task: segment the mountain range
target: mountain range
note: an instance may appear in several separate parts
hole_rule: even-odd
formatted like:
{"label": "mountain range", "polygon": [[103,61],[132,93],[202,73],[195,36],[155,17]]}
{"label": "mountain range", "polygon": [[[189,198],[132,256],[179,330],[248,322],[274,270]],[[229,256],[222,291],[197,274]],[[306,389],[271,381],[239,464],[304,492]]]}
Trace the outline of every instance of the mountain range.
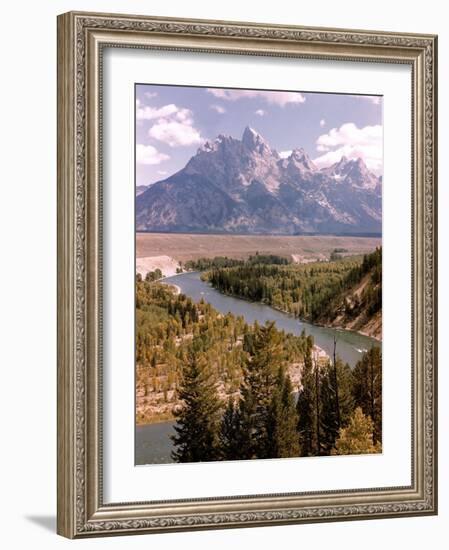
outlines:
{"label": "mountain range", "polygon": [[302,148],[293,149],[286,158],[271,147],[263,137],[250,127],[246,127],[240,140],[230,136],[220,135],[213,141],[206,141],[183,169],[168,177],[136,192],[136,227],[138,231],[204,233],[262,234],[342,233],[353,234],[381,232],[382,214],[382,177],[371,172],[361,158],[353,159],[342,158],[331,166],[319,169]]}

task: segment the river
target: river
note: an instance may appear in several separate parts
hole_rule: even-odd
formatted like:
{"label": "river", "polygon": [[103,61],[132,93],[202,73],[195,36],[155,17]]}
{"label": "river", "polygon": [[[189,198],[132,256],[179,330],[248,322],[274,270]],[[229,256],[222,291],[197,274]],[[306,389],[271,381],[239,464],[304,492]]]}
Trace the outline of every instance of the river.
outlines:
{"label": "river", "polygon": [[[381,346],[380,342],[372,338],[350,331],[339,329],[316,326],[299,320],[290,315],[275,310],[269,306],[254,302],[250,302],[222,294],[203,281],[199,272],[189,272],[166,278],[163,282],[178,286],[182,292],[196,301],[203,299],[209,303],[217,310],[225,314],[230,312],[237,316],[243,316],[248,323],[252,323],[257,320],[261,325],[268,321],[275,321],[278,328],[290,333],[298,335],[303,331],[313,336],[315,344],[332,356],[335,335],[337,342],[337,353],[342,360],[354,366],[361,357],[362,353],[373,346]],[[172,446],[169,436],[174,433],[172,421],[136,427],[136,464],[164,463],[171,462],[170,453]]]}

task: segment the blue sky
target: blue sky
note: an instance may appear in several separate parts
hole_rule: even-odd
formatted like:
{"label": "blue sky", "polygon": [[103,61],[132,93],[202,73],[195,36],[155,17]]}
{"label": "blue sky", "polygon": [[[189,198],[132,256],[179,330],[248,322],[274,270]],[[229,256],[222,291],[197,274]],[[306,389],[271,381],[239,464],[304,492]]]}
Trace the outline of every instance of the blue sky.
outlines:
{"label": "blue sky", "polygon": [[377,174],[382,174],[382,98],[375,96],[360,96],[322,93],[249,90],[136,84],[136,185],[148,185],[169,176],[184,167],[204,141],[213,141],[220,133],[240,139],[246,126],[250,126],[260,133],[271,146],[285,156],[295,147],[303,147],[320,168],[335,163],[344,155],[350,158],[363,158],[369,168]]}

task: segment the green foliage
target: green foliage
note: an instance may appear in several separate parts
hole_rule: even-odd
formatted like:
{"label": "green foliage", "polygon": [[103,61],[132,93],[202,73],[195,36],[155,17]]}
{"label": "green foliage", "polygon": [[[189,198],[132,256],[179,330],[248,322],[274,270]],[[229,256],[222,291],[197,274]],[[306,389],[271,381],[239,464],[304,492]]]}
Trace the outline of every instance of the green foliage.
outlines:
{"label": "green foliage", "polygon": [[184,365],[182,385],[179,394],[182,404],[180,410],[175,411],[176,423],[174,427],[176,435],[172,437],[175,449],[172,453],[173,459],[178,462],[196,462],[217,460],[220,456],[219,439],[219,428],[221,403],[216,394],[216,384],[210,371],[207,366],[206,358],[190,352]]}
{"label": "green foliage", "polygon": [[314,368],[312,360],[312,347],[309,346],[305,357],[301,380],[301,387],[298,396],[296,408],[298,418],[298,422],[297,426],[302,456],[312,456],[320,454],[321,449],[320,440],[319,401],[319,380],[316,375],[318,371]]}
{"label": "green foliage", "polygon": [[231,258],[224,256],[218,256],[211,258],[200,258],[196,260],[190,260],[186,262],[185,267],[186,269],[196,271],[204,271],[212,269],[218,269],[234,267],[246,265],[258,265],[262,264],[275,265],[287,265],[291,262],[288,258],[271,254],[262,254],[256,253],[255,255],[251,255],[247,260]]}
{"label": "green foliage", "polygon": [[[379,348],[373,348],[365,352],[353,371],[337,358],[336,364],[317,359],[311,336],[296,336],[279,331],[273,323],[248,325],[242,317],[221,314],[203,300],[197,303],[165,284],[136,280],[136,334],[137,386],[143,397],[157,395],[158,403],[163,404],[159,419],[166,419],[168,414],[175,415],[176,427],[174,459],[181,462],[327,455],[333,452],[364,452],[366,441],[357,435],[360,430],[370,434],[372,448],[379,449],[382,436],[382,356]],[[291,363],[302,364],[301,381],[296,403],[288,370]],[[372,424],[371,430],[366,430],[366,425],[355,411],[357,407]]]}
{"label": "green foliage", "polygon": [[233,398],[229,399],[222,418],[220,429],[220,438],[221,458],[224,460],[233,460],[245,458],[241,454],[242,444],[246,439],[241,424],[241,415],[238,404],[237,405]]}
{"label": "green foliage", "polygon": [[382,354],[380,348],[374,347],[363,354],[362,358],[356,365],[353,372],[353,391],[355,406],[360,407],[364,414],[370,417],[374,424],[373,437],[373,442],[376,443],[382,440]]}
{"label": "green foliage", "polygon": [[148,271],[145,277],[145,281],[150,282],[152,282],[161,279],[163,275],[161,270],[158,268],[153,271]]}
{"label": "green foliage", "polygon": [[267,431],[269,446],[269,456],[275,458],[296,457],[300,455],[300,451],[299,440],[297,430],[298,417],[295,408],[295,403],[291,381],[289,376],[285,375],[285,371],[282,367],[279,371],[268,414]]}
{"label": "green foliage", "polygon": [[[255,261],[258,257],[230,266],[210,265],[210,270],[205,276],[214,287],[225,293],[253,301],[259,301],[313,322],[324,320],[332,320],[342,312],[353,318],[365,310],[370,316],[380,310],[382,293],[381,282],[381,248],[361,259],[350,257],[331,262],[323,262],[311,264],[289,265],[274,262],[271,257],[266,257],[266,261]],[[346,299],[348,292],[363,280],[370,273],[370,279],[365,286],[361,296],[355,295],[350,300]]]}
{"label": "green foliage", "polygon": [[243,381],[240,390],[239,404],[229,403],[224,414],[221,427],[222,454],[225,459],[277,458],[295,456],[299,456],[299,443],[296,429],[297,421],[294,402],[293,389],[290,379],[285,372],[285,353],[283,349],[283,335],[275,328],[274,323],[268,323],[264,326],[256,326],[251,341],[251,353],[246,362]]}
{"label": "green foliage", "polygon": [[[249,358],[254,352],[254,334],[259,328],[257,324],[253,326],[247,324],[242,317],[237,317],[231,314],[223,315],[203,300],[196,304],[183,294],[175,295],[174,290],[167,285],[156,282],[138,281],[136,289],[136,356],[137,384],[138,390],[143,397],[152,396],[157,406],[156,393],[165,392],[158,399],[166,396],[168,403],[175,403],[185,361],[190,352],[207,354],[207,361],[220,384],[220,391],[225,399],[229,397],[236,397],[243,379],[243,372]],[[301,363],[303,358],[305,337],[288,334],[274,329],[282,343],[282,361]],[[142,423],[165,419],[170,410],[153,407],[147,415],[140,414],[138,421]]]}
{"label": "green foliage", "polygon": [[357,407],[350,419],[347,427],[341,429],[339,437],[336,442],[335,448],[332,453],[340,455],[363,454],[369,454],[381,452],[380,444],[373,444],[373,423],[370,417],[364,415],[361,408]]}
{"label": "green foliage", "polygon": [[[356,400],[356,386],[353,372],[348,364],[343,364],[337,356],[336,367],[329,361],[325,363],[318,363],[311,352],[306,355],[296,409],[298,416],[298,433],[302,456],[309,456],[330,455],[341,428],[347,426],[354,411]],[[338,389],[338,403],[337,400],[337,387]]]}
{"label": "green foliage", "polygon": [[243,452],[246,458],[270,458],[271,444],[269,435],[270,409],[279,371],[283,363],[282,336],[276,329],[274,321],[256,329],[253,342],[253,353],[246,362],[244,374],[244,379],[241,389],[240,413],[241,421],[241,428],[247,437],[245,448]]}
{"label": "green foliage", "polygon": [[334,248],[330,255],[330,261],[334,261],[342,259],[344,254],[349,252],[347,249],[343,248]]}
{"label": "green foliage", "polygon": [[[352,371],[348,364],[343,364],[341,360],[337,357],[336,366],[336,372],[333,364],[329,362],[320,369],[320,391],[321,413],[320,418],[321,434],[321,454],[325,455],[329,455],[335,443],[340,427],[347,424],[354,409],[353,384],[353,380]],[[338,390],[338,405],[337,402],[337,388]]]}

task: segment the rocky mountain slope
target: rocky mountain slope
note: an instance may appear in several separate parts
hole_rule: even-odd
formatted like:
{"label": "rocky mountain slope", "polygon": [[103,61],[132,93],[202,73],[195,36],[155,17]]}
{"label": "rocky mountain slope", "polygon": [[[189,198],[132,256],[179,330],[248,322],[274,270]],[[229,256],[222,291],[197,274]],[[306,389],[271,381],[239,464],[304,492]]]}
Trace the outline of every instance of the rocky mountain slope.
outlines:
{"label": "rocky mountain slope", "polygon": [[318,168],[302,148],[294,149],[287,158],[282,158],[276,150],[272,149],[260,134],[247,126],[241,140],[220,134],[213,142],[206,142],[190,160],[183,169],[169,177],[150,186],[136,197],[136,222],[138,231],[169,232],[269,234],[334,233],[375,233],[381,231],[382,179],[369,171],[362,159],[349,160],[344,157],[334,165],[323,169]]}

